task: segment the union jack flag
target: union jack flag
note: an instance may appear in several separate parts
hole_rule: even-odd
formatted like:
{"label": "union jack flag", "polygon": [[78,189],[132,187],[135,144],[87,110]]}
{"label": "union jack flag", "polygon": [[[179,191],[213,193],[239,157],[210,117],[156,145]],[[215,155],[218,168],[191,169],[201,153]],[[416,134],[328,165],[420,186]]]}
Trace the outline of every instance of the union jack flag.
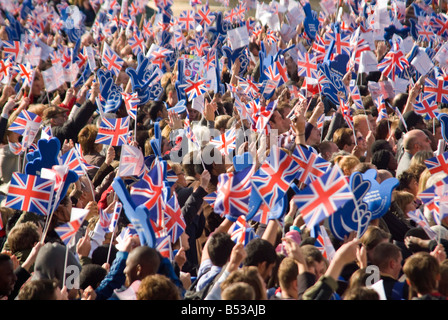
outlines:
{"label": "union jack flag", "polygon": [[163,68],[165,59],[170,55],[173,51],[163,47],[156,45],[152,45],[147,55],[152,63],[157,64],[161,70]]}
{"label": "union jack flag", "polygon": [[25,151],[21,143],[19,142],[11,142],[8,138],[8,143],[9,149],[14,155],[18,155]]}
{"label": "union jack flag", "polygon": [[214,138],[210,140],[210,143],[216,147],[221,153],[221,154],[226,155],[228,156],[236,147],[236,132],[235,128],[232,128],[219,136]]}
{"label": "union jack flag", "polygon": [[322,37],[317,34],[316,35],[315,39],[312,45],[312,50],[315,54],[315,56],[316,62],[320,62],[324,60],[326,54],[325,43],[325,42]]}
{"label": "union jack flag", "polygon": [[53,230],[58,234],[60,238],[64,243],[66,245],[68,245],[75,235],[84,221],[85,215],[74,220],[57,227]]}
{"label": "union jack flag", "polygon": [[154,233],[160,231],[164,221],[163,202],[163,165],[160,161],[156,160],[152,169],[148,172],[137,182],[131,187],[130,194],[136,206],[143,205],[150,210],[150,220],[153,225]]}
{"label": "union jack flag", "polygon": [[111,222],[113,214],[108,213],[104,210],[100,208],[99,209],[99,217],[98,222],[97,222],[104,232],[109,232],[109,226]]}
{"label": "union jack flag", "polygon": [[211,26],[215,19],[215,17],[212,13],[210,9],[207,5],[205,5],[198,9],[196,13],[195,14],[195,18],[196,22],[202,26],[204,30],[208,29]]}
{"label": "union jack flag", "polygon": [[131,145],[123,144],[121,147],[120,163],[119,168],[118,175],[123,177],[128,176],[140,176],[144,172],[145,168],[144,157],[140,149]]}
{"label": "union jack flag", "polygon": [[135,92],[131,94],[129,93],[121,93],[123,97],[128,115],[134,120],[136,120],[137,116],[137,108],[140,102],[140,99],[138,98],[138,94],[139,93]]}
{"label": "union jack flag", "polygon": [[42,178],[38,176],[19,173],[20,172],[14,172],[11,179],[6,200],[5,207],[25,211],[33,212],[39,215],[47,215],[51,206],[54,190],[54,181]]}
{"label": "union jack flag", "polygon": [[9,59],[4,59],[6,60],[0,60],[0,79],[1,81],[4,77],[8,77],[10,74],[10,70],[12,66],[12,64]]}
{"label": "union jack flag", "polygon": [[185,10],[180,13],[178,20],[178,21],[182,29],[186,30],[188,32],[195,29],[195,14],[193,10]]}
{"label": "union jack flag", "polygon": [[[111,220],[108,226],[108,232],[114,232],[118,223],[118,222],[122,208],[122,203],[117,201],[115,204],[114,209],[114,211],[112,215]],[[135,229],[134,232],[136,233]]]}
{"label": "union jack flag", "polygon": [[276,70],[275,65],[270,65],[265,71],[264,69],[264,73],[267,77],[270,80],[277,85],[278,85],[281,79],[280,75]]}
{"label": "union jack flag", "polygon": [[422,213],[420,209],[416,209],[418,210],[408,212],[407,214],[411,220],[412,220],[418,225],[426,232],[430,239],[434,240],[437,239],[437,233],[433,230],[431,229],[427,220],[423,213]]}
{"label": "union jack flag", "polygon": [[423,116],[424,116],[425,120],[428,120],[432,118],[436,118],[437,119],[439,114],[439,110],[438,105],[434,96],[432,96],[429,98],[423,98],[421,94],[419,100],[414,105],[414,109],[415,113],[419,114]]}
{"label": "union jack flag", "polygon": [[17,117],[13,122],[8,129],[8,130],[12,131],[21,135],[23,135],[27,127],[31,127],[38,128],[42,122],[42,118],[38,115],[32,112],[26,110],[22,110]]}
{"label": "union jack flag", "polygon": [[171,259],[171,247],[170,236],[168,235],[163,235],[161,236],[156,238],[156,247],[155,249],[164,257]]}
{"label": "union jack flag", "polygon": [[24,85],[31,86],[32,83],[34,78],[34,71],[30,65],[19,64],[15,66],[17,71],[18,71],[19,75],[21,78]]}
{"label": "union jack flag", "polygon": [[402,71],[409,65],[409,63],[404,54],[402,50],[396,49],[398,50],[390,50],[386,55],[382,61],[378,64],[378,68],[382,73],[385,76],[389,78],[394,82],[399,70]]}
{"label": "union jack flag", "polygon": [[431,174],[435,174],[439,172],[443,172],[448,174],[448,152],[439,155],[425,160],[424,161],[424,162]]}
{"label": "union jack flag", "polygon": [[294,200],[303,217],[304,221],[309,229],[313,229],[313,227],[319,224],[323,220],[328,217],[341,207],[348,201],[355,199],[346,178],[337,164],[332,169],[322,176],[318,178],[310,184],[298,194],[294,195]]}
{"label": "union jack flag", "polygon": [[297,63],[298,69],[298,75],[303,77],[314,78],[318,78],[318,74],[317,61],[316,57],[314,55],[307,53],[309,52],[301,53],[299,50],[298,53]]}
{"label": "union jack flag", "polygon": [[281,149],[275,146],[269,151],[271,152],[257,172],[253,175],[251,179],[253,187],[268,206],[271,210],[277,202],[284,196],[294,178],[296,177],[300,166],[291,156]]}
{"label": "union jack flag", "polygon": [[348,34],[349,35],[342,34],[338,32],[336,33],[332,32],[329,32],[325,33],[325,43],[327,46],[327,50],[330,43],[334,41],[334,45],[333,49],[334,53],[339,54],[344,54],[349,55],[351,54],[350,47],[350,40],[351,36]]}
{"label": "union jack flag", "polygon": [[245,246],[253,239],[257,237],[253,229],[248,225],[246,221],[246,217],[242,214],[231,227],[229,230],[229,232],[233,241],[238,244],[242,244]]}
{"label": "union jack flag", "polygon": [[213,192],[209,194],[204,197],[203,200],[206,201],[213,209],[216,200],[217,194],[216,192]]}
{"label": "union jack flag", "polygon": [[3,40],[3,45],[2,50],[4,54],[4,58],[9,58],[13,60],[11,61],[16,61],[18,56],[19,56],[20,50],[20,42],[18,41],[7,41]]}
{"label": "union jack flag", "polygon": [[324,257],[326,259],[327,259],[330,263],[333,258],[335,254],[335,250],[333,245],[324,226],[320,226],[318,234],[314,245],[317,247]]}
{"label": "union jack flag", "polygon": [[216,199],[214,203],[214,212],[218,214],[222,217],[229,215],[236,217],[240,215],[247,215],[249,211],[248,206],[252,187],[251,184],[251,177],[255,167],[251,166],[239,171],[222,174],[218,176],[218,186],[216,194]]}
{"label": "union jack flag", "polygon": [[98,131],[95,143],[104,144],[112,146],[120,146],[128,143],[127,142],[129,131],[129,116],[121,118],[102,118]]}
{"label": "union jack flag", "polygon": [[319,156],[315,153],[310,151],[305,146],[297,145],[292,154],[292,158],[300,165],[300,169],[298,174],[296,178],[301,182],[308,185],[313,181],[325,174],[332,164]]}
{"label": "union jack flag", "polygon": [[247,79],[237,76],[239,86],[244,89],[244,94],[248,95],[254,99],[255,99],[260,95],[260,91],[261,85],[257,83],[256,83],[251,79],[247,78]]}
{"label": "union jack flag", "polygon": [[374,103],[378,110],[378,116],[376,120],[377,123],[381,121],[383,119],[388,119],[388,115],[385,101],[382,95],[379,95],[374,101]]}
{"label": "union jack flag", "polygon": [[432,16],[433,27],[438,36],[445,38],[448,36],[448,18],[446,14],[440,13],[435,16]]}
{"label": "union jack flag", "polygon": [[361,96],[359,90],[358,86],[357,86],[355,81],[351,81],[349,86],[350,92],[350,96],[356,109],[364,109],[364,108]]}
{"label": "union jack flag", "polygon": [[187,96],[189,101],[191,101],[195,98],[200,96],[206,93],[207,91],[205,80],[203,79],[200,80],[196,78],[195,80],[185,79],[187,83],[185,84],[180,85],[181,88],[183,88]]}
{"label": "union jack flag", "polygon": [[171,243],[175,243],[177,240],[185,230],[186,224],[180,207],[178,201],[176,194],[174,193],[172,197],[166,202],[165,207],[167,221],[165,221],[165,227],[169,235],[171,235]]}
{"label": "union jack flag", "polygon": [[124,61],[118,54],[111,49],[107,43],[104,43],[104,46],[102,58],[102,62],[103,64],[108,70],[113,72],[115,76],[119,76],[118,75],[123,65]]}
{"label": "union jack flag", "polygon": [[276,75],[277,74],[280,75],[280,80],[278,84],[280,86],[283,84],[288,82],[289,81],[289,77],[285,63],[285,59],[282,57],[279,58],[279,59],[274,62]]}
{"label": "union jack flag", "polygon": [[345,101],[340,96],[339,98],[339,106],[344,119],[349,127],[350,129],[354,130],[353,119],[352,115],[351,114],[351,110]]}
{"label": "union jack flag", "polygon": [[425,23],[421,24],[417,23],[416,26],[418,37],[422,39],[420,40],[431,42],[431,41],[435,41],[438,39],[438,35],[437,34],[430,25]]}
{"label": "union jack flag", "polygon": [[267,224],[269,220],[269,214],[271,210],[269,208],[266,203],[263,202],[260,206],[257,212],[252,219],[254,221],[258,222],[262,224]]}
{"label": "union jack flag", "polygon": [[436,97],[435,101],[438,102],[444,103],[448,103],[448,81],[443,80],[445,79],[440,79],[426,78],[424,87],[423,96],[424,100]]}
{"label": "union jack flag", "polygon": [[133,34],[128,40],[128,42],[134,55],[137,56],[139,53],[143,53],[141,54],[145,55],[145,45],[144,38],[142,34],[139,30],[135,30]]}

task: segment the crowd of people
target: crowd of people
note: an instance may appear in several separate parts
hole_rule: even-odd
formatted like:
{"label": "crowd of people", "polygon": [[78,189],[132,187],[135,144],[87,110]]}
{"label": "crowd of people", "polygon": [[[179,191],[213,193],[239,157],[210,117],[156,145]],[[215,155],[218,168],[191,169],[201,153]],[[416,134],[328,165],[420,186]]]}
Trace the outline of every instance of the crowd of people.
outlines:
{"label": "crowd of people", "polygon": [[[222,6],[223,15],[209,25],[196,22],[196,28],[181,28],[182,45],[163,44],[174,53],[175,62],[148,60],[162,71],[157,83],[163,90],[158,98],[138,105],[135,120],[130,121],[128,143],[142,151],[147,171],[157,162],[166,162],[176,180],[168,189],[178,201],[185,227],[170,245],[170,254],[164,254],[154,246],[142,245],[125,206],[114,229],[108,232],[98,226],[102,212],[112,213],[119,199],[112,183],[119,175],[122,147],[96,142],[102,118],[125,118],[129,113],[124,98],[116,110],[104,113],[101,100],[107,98],[98,71],[108,69],[101,59],[105,42],[124,62],[113,79],[124,94],[139,89],[130,70],[136,71],[141,62],[129,40],[137,29],[144,33],[144,48],[162,44],[161,31],[174,33],[179,17],[172,14],[170,1],[155,1],[153,13],[140,1],[111,5],[110,1],[75,1],[69,2],[1,1],[1,66],[12,65],[1,81],[0,154],[0,171],[2,198],[0,222],[0,299],[9,300],[425,300],[444,300],[448,295],[448,261],[446,255],[448,240],[448,220],[441,215],[441,222],[419,195],[434,185],[442,185],[448,172],[431,173],[424,161],[445,152],[442,122],[436,117],[424,114],[415,108],[425,91],[425,77],[433,76],[435,68],[423,76],[407,64],[406,91],[395,90],[384,101],[384,111],[376,102],[371,83],[384,84],[396,76],[385,71],[356,72],[362,63],[358,60],[339,77],[346,102],[337,105],[324,88],[322,77],[315,84],[299,73],[298,58],[302,51],[318,56],[319,41],[337,25],[348,35],[359,29],[377,28],[380,11],[385,9],[394,25],[409,29],[416,20],[429,24],[431,14],[442,18],[446,9],[425,1],[392,1],[387,9],[374,1],[362,2],[368,10],[356,9],[360,1],[325,1],[326,9],[313,16],[318,25],[317,34],[312,36],[305,2],[287,1],[251,7],[277,18],[279,27],[236,13],[237,6],[250,6],[252,1],[240,1],[234,8]],[[333,254],[317,245],[318,237],[307,225],[295,200],[292,186],[283,192],[287,195],[284,214],[264,221],[246,221],[256,235],[249,241],[234,241],[231,231],[235,224],[235,216],[216,214],[213,202],[206,201],[208,195],[222,191],[222,175],[238,171],[233,157],[249,153],[259,169],[275,146],[291,155],[298,146],[304,147],[333,166],[339,166],[347,180],[354,173],[375,170],[377,183],[396,178],[390,206],[381,217],[371,220],[362,235],[354,231],[341,240],[333,235],[325,218],[320,222],[330,238]],[[5,206],[14,172],[25,172],[27,148],[15,150],[13,146],[25,143],[25,136],[9,129],[23,109],[36,114],[59,142],[61,156],[79,145],[88,170],[71,184],[51,216]],[[32,66],[33,80],[27,84],[12,68],[20,64],[7,57],[6,42],[14,40],[18,29],[22,31],[21,46],[41,44],[61,54],[64,48],[81,52],[87,47],[94,48],[96,69],[75,86],[84,73],[80,67],[75,78],[50,91],[43,74],[54,65],[54,56],[49,54]],[[204,103],[200,109],[179,89],[178,82],[186,75],[177,62],[182,55],[197,55],[199,59],[208,59],[209,53],[216,53],[218,90],[209,89],[202,93]],[[225,35],[216,41],[200,38],[209,31],[221,30],[248,25],[249,35],[244,58],[236,58],[216,49],[227,42]],[[274,56],[282,58],[286,79],[275,87],[270,97],[261,92],[265,61]],[[84,18],[80,41],[73,41],[65,28],[55,28],[69,5],[78,8]],[[72,211],[84,208],[87,213],[72,242],[66,244],[55,230],[73,220]],[[397,48],[398,40],[385,39],[384,31],[371,42],[370,49],[378,63]],[[261,128],[244,114],[242,106],[255,101],[259,110],[271,112]],[[448,36],[441,32],[436,42],[404,36],[423,51],[428,48],[438,52]],[[209,141],[234,129],[238,131],[232,150],[220,149]],[[435,239],[408,214],[422,210],[429,227],[438,235]],[[295,26],[287,13],[292,7],[302,13],[302,19]],[[356,107],[352,87],[353,81],[358,89],[362,106]],[[319,63],[334,59],[328,52],[328,43],[324,43],[324,54]],[[249,78],[258,90],[254,97],[246,89]],[[209,4],[192,2],[194,13]],[[439,114],[447,112],[444,103],[436,101]],[[302,190],[307,186],[296,179],[291,182]],[[283,33],[283,26],[292,27],[292,33]],[[129,5],[130,15],[126,16],[122,8]],[[34,139],[35,143],[44,136],[40,131]],[[39,13],[47,20],[41,27]],[[202,161],[210,154],[214,161]],[[155,138],[161,150],[155,150]],[[103,11],[106,21],[98,18]],[[117,22],[115,30],[108,23]],[[198,48],[199,38],[205,46]],[[443,68],[437,68],[443,78]]]}

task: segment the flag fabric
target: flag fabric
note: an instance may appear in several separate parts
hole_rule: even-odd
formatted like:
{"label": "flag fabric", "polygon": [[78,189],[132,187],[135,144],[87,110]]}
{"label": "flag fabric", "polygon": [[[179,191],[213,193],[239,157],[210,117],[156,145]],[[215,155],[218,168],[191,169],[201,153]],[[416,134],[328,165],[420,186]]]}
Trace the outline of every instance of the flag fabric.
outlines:
{"label": "flag fabric", "polygon": [[120,164],[118,172],[118,176],[124,177],[127,176],[140,176],[144,172],[145,168],[144,157],[142,151],[137,147],[125,144],[121,146]]}
{"label": "flag fabric", "polygon": [[260,206],[258,210],[255,214],[254,216],[251,220],[258,222],[262,224],[267,224],[269,220],[269,216],[270,210],[266,203],[263,202]]}
{"label": "flag fabric", "polygon": [[99,126],[97,135],[95,143],[108,145],[113,146],[120,146],[128,143],[129,127],[129,116],[121,118],[102,118]]}
{"label": "flag fabric", "polygon": [[222,217],[226,215],[237,217],[240,215],[247,215],[249,211],[248,205],[252,188],[251,181],[251,177],[255,169],[255,166],[250,166],[240,171],[225,173],[218,176],[218,182],[216,194],[216,198],[214,202],[214,212],[218,214]]}
{"label": "flag fabric", "polygon": [[231,128],[224,133],[210,140],[210,143],[216,147],[220,152],[223,155],[229,156],[232,151],[236,148],[236,132],[235,128]]}
{"label": "flag fabric", "polygon": [[32,67],[30,65],[26,64],[20,64],[16,65],[16,68],[22,81],[23,85],[31,86],[32,83],[34,78],[34,71]]}
{"label": "flag fabric", "polygon": [[310,184],[304,189],[293,197],[294,200],[303,217],[304,221],[309,229],[313,229],[313,227],[319,224],[323,220],[328,217],[341,207],[348,201],[353,199],[354,197],[346,178],[337,164],[332,169],[322,176],[318,178]]}
{"label": "flag fabric", "polygon": [[198,97],[206,93],[207,92],[207,88],[204,79],[199,80],[197,76],[195,80],[185,79],[186,83],[181,85],[181,86],[184,90],[188,98],[188,101],[192,101],[193,99]]}
{"label": "flag fabric", "polygon": [[19,134],[22,135],[27,127],[39,128],[42,121],[42,118],[38,115],[32,112],[26,110],[22,110],[17,117],[13,122],[8,129],[9,130]]}
{"label": "flag fabric", "polygon": [[131,94],[129,93],[121,93],[123,97],[128,115],[134,120],[138,119],[137,118],[137,109],[140,102],[140,99],[138,98],[138,94],[139,93],[135,92]]}
{"label": "flag fabric", "polygon": [[154,165],[147,173],[143,175],[142,179],[141,179],[131,186],[130,195],[136,206],[143,205],[150,211],[150,219],[152,220],[154,232],[157,233],[162,228],[164,220],[163,203],[163,164],[156,159]]}
{"label": "flag fabric", "polygon": [[44,179],[38,176],[19,173],[20,172],[14,172],[11,179],[6,200],[5,207],[25,211],[33,212],[39,215],[48,215],[54,192],[54,183],[52,180]]}
{"label": "flag fabric", "polygon": [[434,230],[430,228],[429,224],[426,218],[420,209],[416,209],[418,210],[408,212],[407,214],[411,220],[412,220],[420,227],[426,232],[430,239],[435,240],[437,239],[437,235],[435,231]]}
{"label": "flag fabric", "polygon": [[170,239],[171,239],[169,235],[162,235],[164,236],[157,237],[156,240],[156,246],[155,248],[163,257],[171,259],[171,246]]}
{"label": "flag fabric", "polygon": [[209,7],[209,6],[206,5],[201,7],[196,11],[195,15],[195,19],[197,23],[201,25],[204,30],[208,29],[211,26],[215,19],[215,17],[211,11]]}
{"label": "flag fabric", "polygon": [[256,235],[254,229],[249,226],[246,221],[246,216],[242,215],[238,217],[238,218],[230,228],[229,231],[232,240],[237,244],[242,244],[245,246],[253,239],[257,236]]}
{"label": "flag fabric", "polygon": [[352,99],[354,107],[359,110],[365,109],[364,108],[361,96],[359,90],[358,86],[357,86],[355,81],[351,81],[349,86],[350,94],[350,98]]}
{"label": "flag fabric", "polygon": [[102,56],[101,60],[103,64],[108,70],[113,72],[115,76],[119,76],[118,75],[123,65],[124,61],[116,52],[115,53],[105,41],[104,43],[104,47]]}
{"label": "flag fabric", "polygon": [[298,55],[297,61],[298,71],[298,75],[304,77],[314,78],[318,78],[317,63],[316,57],[314,55],[307,53],[309,52],[301,53],[299,50]]}
{"label": "flag fabric", "polygon": [[290,186],[291,183],[297,175],[299,168],[299,164],[287,153],[278,147],[277,146],[273,146],[270,151],[269,155],[261,166],[251,179],[253,187],[271,210],[279,200],[280,201]]}
{"label": "flag fabric", "polygon": [[174,193],[172,197],[166,202],[165,207],[166,216],[167,220],[165,222],[165,227],[167,232],[171,237],[171,242],[174,243],[177,241],[186,228],[186,223],[184,218],[180,207],[178,202],[177,195]]}
{"label": "flag fabric", "polygon": [[424,160],[424,162],[429,171],[432,175],[441,172],[448,174],[448,152],[444,152],[444,153],[434,157]]}
{"label": "flag fabric", "polygon": [[99,208],[99,213],[98,218],[99,216],[98,222],[97,222],[104,232],[109,232],[109,227],[111,223],[113,215],[113,214],[107,212],[101,208]]}
{"label": "flag fabric", "polygon": [[318,234],[314,245],[317,247],[322,254],[324,258],[331,262],[335,254],[335,249],[332,243],[324,226],[319,226]]}
{"label": "flag fabric", "polygon": [[12,66],[12,64],[9,59],[4,59],[6,60],[0,60],[0,80],[1,80],[6,77],[9,77],[10,73],[10,70]]}
{"label": "flag fabric", "polygon": [[128,42],[134,55],[136,56],[140,53],[144,55],[145,55],[145,41],[143,36],[139,30],[136,30],[128,40]]}
{"label": "flag fabric", "polygon": [[244,89],[243,90],[244,94],[248,95],[254,99],[256,99],[260,94],[260,90],[261,86],[257,83],[252,80],[253,79],[247,78],[247,79],[237,76],[239,86]]}
{"label": "flag fabric", "polygon": [[382,95],[379,95],[374,101],[374,103],[376,107],[378,110],[378,115],[376,121],[377,123],[384,119],[388,119],[388,115],[385,101]]}
{"label": "flag fabric", "polygon": [[108,232],[114,232],[117,226],[120,215],[122,208],[122,203],[117,201],[115,204],[114,209],[114,211],[112,215],[111,220],[108,226]]}
{"label": "flag fabric", "polygon": [[180,14],[179,19],[178,17],[178,22],[182,29],[186,30],[188,32],[195,29],[195,14],[193,10],[183,10]]}
{"label": "flag fabric", "polygon": [[18,41],[11,41],[3,40],[3,45],[2,49],[5,58],[10,58],[13,60],[11,61],[16,61],[20,51],[20,42]]}
{"label": "flag fabric", "polygon": [[314,153],[304,146],[300,145],[297,145],[292,154],[292,158],[300,165],[300,169],[296,178],[301,182],[308,185],[318,177],[320,177],[326,173],[331,166],[331,163],[327,161],[323,158]]}
{"label": "flag fabric", "polygon": [[425,83],[423,91],[423,98],[424,100],[428,99],[433,98],[435,97],[435,101],[439,103],[448,103],[448,81],[447,81],[443,79],[438,79],[428,78],[428,76],[425,80]]}
{"label": "flag fabric", "polygon": [[415,113],[416,113],[422,116],[427,120],[431,119],[438,118],[439,112],[438,104],[437,104],[435,96],[425,97],[424,99],[423,95],[420,95],[420,99],[413,105]]}
{"label": "flag fabric", "polygon": [[84,221],[85,215],[84,215],[72,221],[70,221],[62,225],[57,227],[54,229],[60,238],[64,243],[67,246],[74,237],[77,232]]}

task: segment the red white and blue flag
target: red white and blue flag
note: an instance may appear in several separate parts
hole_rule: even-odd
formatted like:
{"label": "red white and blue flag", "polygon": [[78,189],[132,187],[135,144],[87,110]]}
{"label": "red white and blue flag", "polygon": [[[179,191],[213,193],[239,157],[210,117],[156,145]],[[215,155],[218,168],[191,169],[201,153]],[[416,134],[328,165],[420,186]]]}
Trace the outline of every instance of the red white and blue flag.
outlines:
{"label": "red white and blue flag", "polygon": [[128,143],[129,127],[129,116],[121,118],[102,118],[101,122],[98,128],[98,131],[95,143],[108,145],[113,146],[120,146]]}
{"label": "red white and blue flag", "polygon": [[335,249],[328,235],[324,226],[320,226],[318,234],[316,238],[316,241],[314,245],[317,247],[322,254],[324,258],[331,262],[335,254]]}
{"label": "red white and blue flag", "polygon": [[10,58],[13,60],[11,61],[16,61],[20,51],[20,42],[18,41],[11,41],[3,40],[3,45],[2,50],[4,54],[4,58]]}
{"label": "red white and blue flag", "polygon": [[247,79],[237,76],[239,86],[241,87],[246,95],[248,95],[254,99],[258,97],[260,95],[260,91],[261,85],[253,81],[252,79],[248,78]]}
{"label": "red white and blue flag", "polygon": [[131,47],[133,54],[137,56],[139,53],[143,53],[141,54],[145,55],[145,42],[144,38],[142,34],[139,30],[135,30],[133,34],[128,40],[128,42]]}
{"label": "red white and blue flag", "polygon": [[211,26],[215,19],[215,17],[208,6],[206,5],[201,7],[200,7],[195,14],[195,19],[197,23],[201,25],[204,30],[206,30]]}
{"label": "red white and blue flag", "polygon": [[108,70],[113,72],[115,76],[119,76],[118,75],[123,65],[124,61],[117,53],[113,51],[107,43],[104,43],[104,46],[102,58],[102,63]]}
{"label": "red white and blue flag", "polygon": [[251,177],[255,169],[255,166],[250,166],[240,171],[225,173],[218,176],[218,182],[216,196],[214,203],[214,212],[218,214],[222,217],[229,215],[236,217],[240,215],[247,215],[249,211],[248,205],[252,188],[251,181]]}
{"label": "red white and blue flag", "polygon": [[424,162],[429,171],[432,175],[441,172],[448,174],[448,152],[444,152],[444,153],[434,157],[424,160]]}
{"label": "red white and blue flag", "polygon": [[398,50],[392,50],[388,52],[382,61],[378,64],[378,68],[382,73],[385,76],[389,78],[393,81],[395,81],[395,78],[399,71],[403,71],[407,67],[410,65],[405,55],[402,50],[396,49]]}
{"label": "red white and blue flag", "polygon": [[301,182],[308,185],[313,181],[325,174],[332,164],[323,158],[312,152],[305,147],[300,145],[297,145],[292,154],[293,159],[300,165],[300,169],[296,178]]}
{"label": "red white and blue flag", "polygon": [[177,195],[174,193],[172,197],[166,202],[165,207],[166,216],[165,214],[166,221],[165,222],[165,227],[167,232],[171,237],[171,242],[174,244],[184,231],[185,231],[186,225],[180,206],[178,202]]}
{"label": "red white and blue flag", "polygon": [[64,243],[66,245],[68,245],[75,235],[84,221],[85,215],[74,220],[57,227],[53,230],[58,234],[60,238]]}
{"label": "red white and blue flag", "polygon": [[350,90],[350,98],[351,98],[356,109],[364,109],[364,108],[361,96],[359,90],[358,86],[357,86],[355,81],[351,81],[350,84],[349,88]]}
{"label": "red white and blue flag", "polygon": [[178,21],[182,29],[186,30],[188,32],[195,29],[195,22],[196,24],[195,18],[195,14],[193,10],[185,10],[180,13],[178,20]]}
{"label": "red white and blue flag", "polygon": [[27,127],[31,127],[37,129],[39,128],[42,121],[42,118],[38,115],[32,112],[26,110],[22,110],[17,117],[13,122],[8,129],[8,130],[12,131],[21,135],[23,135]]}
{"label": "red white and blue flag", "polygon": [[257,237],[253,228],[250,227],[246,221],[246,215],[242,215],[238,217],[238,218],[234,223],[229,230],[230,236],[231,234],[231,239],[237,244],[242,244],[245,246],[253,239]]}
{"label": "red white and blue flag", "polygon": [[138,206],[143,204],[150,212],[149,217],[152,223],[154,231],[156,233],[161,230],[164,222],[163,201],[163,176],[164,178],[163,169],[163,164],[155,159],[153,168],[148,172],[137,182],[131,187],[130,192],[131,197],[136,205]]}
{"label": "red white and blue flag", "polygon": [[136,120],[137,116],[137,109],[140,102],[140,100],[138,97],[138,93],[136,92],[134,93],[121,93],[123,97],[128,115],[134,120]]}
{"label": "red white and blue flag", "polygon": [[32,65],[24,64],[19,64],[15,66],[15,67],[18,72],[23,84],[24,85],[31,86],[32,82],[33,84],[34,75],[34,71],[31,66]]}
{"label": "red white and blue flag", "polygon": [[294,195],[294,200],[302,215],[302,217],[308,228],[311,229],[333,213],[347,202],[354,199],[354,197],[346,178],[337,164],[332,169],[322,176],[318,178],[310,184],[298,194]]}
{"label": "red white and blue flag", "polygon": [[121,146],[120,164],[119,167],[118,176],[124,177],[129,176],[139,176],[144,173],[145,168],[144,157],[142,151],[137,147],[125,144]]}
{"label": "red white and blue flag", "polygon": [[303,53],[299,51],[298,52],[297,64],[298,68],[298,75],[304,77],[314,78],[317,79],[318,77],[317,60],[315,56],[307,52]]}
{"label": "red white and blue flag", "polygon": [[111,220],[108,226],[108,232],[114,232],[117,226],[119,218],[121,213],[122,207],[122,203],[117,201],[115,204],[114,209],[114,211],[112,215]]}
{"label": "red white and blue flag", "polygon": [[407,214],[412,221],[413,221],[426,232],[430,239],[434,240],[437,239],[437,233],[433,230],[431,228],[425,216],[421,211],[420,209],[416,209],[418,210],[408,212]]}
{"label": "red white and blue flag", "polygon": [[447,81],[443,79],[426,78],[424,87],[423,92],[423,96],[424,100],[428,99],[433,98],[435,97],[435,101],[439,103],[448,103],[448,81]]}
{"label": "red white and blue flag", "polygon": [[155,248],[163,257],[171,259],[171,245],[170,241],[171,237],[168,235],[163,235],[161,236],[156,238],[156,248]]}
{"label": "red white and blue flag", "polygon": [[253,187],[271,210],[277,202],[281,200],[288,189],[291,183],[298,173],[300,166],[289,154],[276,146],[273,146],[268,157],[251,179]]}
{"label": "red white and blue flag", "polygon": [[179,86],[184,89],[184,91],[188,98],[188,101],[192,101],[193,99],[202,95],[206,93],[207,89],[206,84],[204,79],[199,80],[197,77],[195,80],[185,79],[187,83]]}
{"label": "red white and blue flag", "polygon": [[226,132],[210,140],[210,143],[215,146],[215,148],[219,150],[221,154],[228,156],[236,147],[236,132],[235,128],[231,128],[233,129],[226,130]]}
{"label": "red white and blue flag", "polygon": [[384,99],[382,95],[379,95],[374,101],[374,103],[378,110],[378,115],[376,121],[377,123],[384,119],[388,119],[388,116],[386,104]]}
{"label": "red white and blue flag", "polygon": [[440,112],[439,111],[438,105],[436,101],[435,96],[431,95],[433,96],[423,98],[423,95],[420,95],[420,99],[414,104],[414,109],[415,113],[419,114],[425,118],[425,120],[433,119],[435,118],[437,119]]}
{"label": "red white and blue flag", "polygon": [[19,173],[20,172],[14,172],[11,179],[6,200],[5,207],[25,211],[33,212],[39,215],[48,215],[54,192],[54,181],[42,178],[38,176]]}

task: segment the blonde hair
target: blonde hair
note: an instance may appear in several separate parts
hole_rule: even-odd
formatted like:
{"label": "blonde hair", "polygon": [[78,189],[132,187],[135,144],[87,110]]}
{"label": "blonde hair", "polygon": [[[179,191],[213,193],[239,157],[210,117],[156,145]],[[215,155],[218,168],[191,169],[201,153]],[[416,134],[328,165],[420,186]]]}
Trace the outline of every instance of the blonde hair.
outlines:
{"label": "blonde hair", "polygon": [[346,175],[350,175],[351,173],[358,164],[361,163],[359,159],[355,156],[351,155],[339,155],[334,158],[334,164],[337,164],[341,169],[344,173]]}

